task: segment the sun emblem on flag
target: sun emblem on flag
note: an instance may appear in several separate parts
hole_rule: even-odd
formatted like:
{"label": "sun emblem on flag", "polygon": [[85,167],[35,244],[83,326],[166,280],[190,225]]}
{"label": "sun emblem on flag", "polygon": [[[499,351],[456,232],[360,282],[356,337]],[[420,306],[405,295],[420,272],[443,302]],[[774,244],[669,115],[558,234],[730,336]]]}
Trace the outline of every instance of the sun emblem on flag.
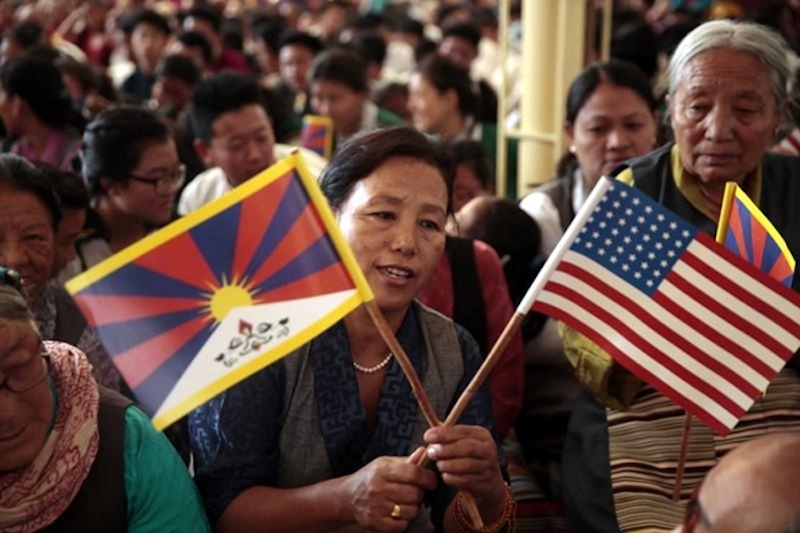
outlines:
{"label": "sun emblem on flag", "polygon": [[214,320],[215,326],[221,323],[232,309],[239,307],[248,307],[253,305],[256,301],[253,293],[254,288],[249,286],[245,283],[239,282],[227,283],[223,276],[222,283],[212,289],[212,292],[208,294],[207,310],[209,314],[209,318]]}

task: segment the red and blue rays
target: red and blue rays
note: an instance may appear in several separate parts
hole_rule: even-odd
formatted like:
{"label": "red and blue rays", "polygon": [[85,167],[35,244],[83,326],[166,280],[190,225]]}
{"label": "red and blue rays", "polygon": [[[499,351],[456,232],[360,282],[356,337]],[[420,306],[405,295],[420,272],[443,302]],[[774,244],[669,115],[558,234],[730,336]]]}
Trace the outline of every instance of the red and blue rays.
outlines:
{"label": "red and blue rays", "polygon": [[333,122],[328,117],[313,115],[307,115],[303,117],[300,145],[316,153],[326,159],[330,159],[333,146]]}
{"label": "red and blue rays", "polygon": [[120,254],[127,254],[134,259],[113,261],[116,256],[83,275],[67,284],[77,303],[145,410],[151,415],[157,413],[172,389],[231,309],[235,307],[298,299],[354,289],[354,282],[304,184],[292,166],[280,176],[241,200],[219,208],[212,207],[173,224],[185,226],[165,233],[168,227]]}
{"label": "red and blue rays", "polygon": [[791,286],[795,267],[795,261],[783,238],[773,225],[763,214],[742,189],[734,183],[727,183],[720,219],[720,226],[724,232],[724,245],[773,278],[787,286]]}

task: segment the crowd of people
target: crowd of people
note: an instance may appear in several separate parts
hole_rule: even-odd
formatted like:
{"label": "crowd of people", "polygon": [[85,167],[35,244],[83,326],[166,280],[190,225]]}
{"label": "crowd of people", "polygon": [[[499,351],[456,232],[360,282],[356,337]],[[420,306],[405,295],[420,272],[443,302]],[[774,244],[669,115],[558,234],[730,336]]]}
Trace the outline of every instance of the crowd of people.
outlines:
{"label": "crowd of people", "polygon": [[[555,320],[531,311],[509,339],[490,375],[455,425],[429,428],[406,377],[364,308],[357,309],[318,337],[223,392],[160,434],[155,429],[63,284],[164,226],[218,199],[296,150],[304,157],[375,296],[375,301],[412,363],[437,417],[443,421],[507,326],[519,302],[596,184],[607,175],[638,189],[708,234],[715,234],[726,181],[736,181],[773,223],[796,258],[800,253],[800,224],[794,202],[800,200],[800,115],[794,102],[800,50],[800,4],[788,1],[619,0],[615,3],[610,60],[588,62],[566,91],[563,132],[569,146],[547,183],[515,199],[495,189],[498,129],[517,120],[520,24],[525,2],[511,2],[511,57],[498,60],[497,2],[286,0],[263,2],[210,1],[0,0],[0,459],[0,532],[57,531],[462,531],[681,532],[778,533],[800,529],[800,480],[794,460],[800,450],[800,377],[796,355],[730,434],[722,438],[696,420],[691,432],[679,499],[673,498],[685,411],[625,369],[589,338]],[[333,135],[331,156],[302,146],[303,123],[310,114],[328,118]],[[497,91],[504,74],[510,79],[509,116],[498,116]],[[513,163],[506,170],[513,183],[526,183]],[[511,162],[525,145],[508,141]]]}

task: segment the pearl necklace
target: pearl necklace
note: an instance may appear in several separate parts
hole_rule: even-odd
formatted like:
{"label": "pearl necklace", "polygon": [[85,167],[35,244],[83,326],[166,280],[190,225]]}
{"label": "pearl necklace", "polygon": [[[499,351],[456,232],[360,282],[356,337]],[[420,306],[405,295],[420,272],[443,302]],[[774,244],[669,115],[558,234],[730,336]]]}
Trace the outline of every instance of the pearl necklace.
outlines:
{"label": "pearl necklace", "polygon": [[352,363],[355,369],[360,372],[367,374],[371,374],[376,372],[380,370],[386,366],[390,361],[393,356],[392,352],[390,352],[385,359],[376,365],[372,367],[365,367],[359,364],[354,361]]}

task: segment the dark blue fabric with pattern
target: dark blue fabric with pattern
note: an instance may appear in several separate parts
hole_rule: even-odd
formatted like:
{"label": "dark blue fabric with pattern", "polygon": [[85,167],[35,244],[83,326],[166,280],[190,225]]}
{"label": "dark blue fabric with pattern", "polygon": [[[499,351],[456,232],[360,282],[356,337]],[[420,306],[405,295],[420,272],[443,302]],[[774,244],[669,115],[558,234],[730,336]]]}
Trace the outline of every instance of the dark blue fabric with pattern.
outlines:
{"label": "dark blue fabric with pattern", "polygon": [[[365,439],[367,432],[366,413],[360,400],[355,371],[350,358],[340,356],[350,351],[344,326],[340,323],[312,342],[310,356],[315,378],[315,393],[321,426],[320,430],[326,445],[332,473],[336,477],[352,473],[379,456],[408,454],[419,410],[413,397],[410,385],[396,360],[392,358],[383,384],[377,410],[376,425],[369,440]],[[414,313],[408,313],[396,336],[420,376],[423,356],[423,349]]]}
{"label": "dark blue fabric with pattern", "polygon": [[[195,459],[196,480],[212,525],[216,522],[224,510],[240,493],[253,486],[275,486],[279,460],[278,446],[286,377],[284,364],[280,360],[236,385],[193,412],[189,418],[191,444]],[[338,477],[353,473],[377,457],[408,455],[411,451],[411,440],[419,411],[409,385],[396,361],[391,362],[382,389],[377,411],[376,426],[372,436],[367,440],[366,417],[359,395],[344,325],[340,322],[312,341],[308,355],[314,372],[315,398],[332,472]],[[423,369],[424,345],[415,314],[409,312],[396,336],[420,374]],[[483,361],[477,344],[463,328],[456,326],[464,363],[465,373],[451,402],[451,407]],[[494,428],[488,387],[484,385],[466,410],[459,423]],[[440,531],[444,511],[454,495],[453,490],[441,483],[426,499],[432,507],[432,518],[435,528]],[[498,452],[504,464],[504,459],[498,445]]]}

